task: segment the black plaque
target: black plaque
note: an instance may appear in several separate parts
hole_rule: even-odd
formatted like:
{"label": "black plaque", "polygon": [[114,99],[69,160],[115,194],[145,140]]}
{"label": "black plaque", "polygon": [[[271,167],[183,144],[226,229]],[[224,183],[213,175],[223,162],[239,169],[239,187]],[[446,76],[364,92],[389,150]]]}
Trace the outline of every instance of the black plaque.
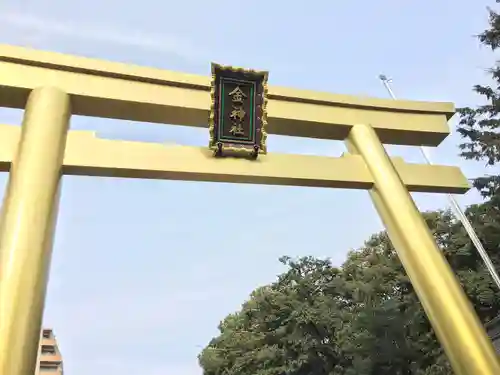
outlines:
{"label": "black plaque", "polygon": [[260,154],[266,154],[267,96],[267,86],[268,72],[243,69],[219,65],[212,62],[211,107],[209,121],[210,140],[209,145],[216,156],[232,155],[234,156],[243,155],[255,158]]}

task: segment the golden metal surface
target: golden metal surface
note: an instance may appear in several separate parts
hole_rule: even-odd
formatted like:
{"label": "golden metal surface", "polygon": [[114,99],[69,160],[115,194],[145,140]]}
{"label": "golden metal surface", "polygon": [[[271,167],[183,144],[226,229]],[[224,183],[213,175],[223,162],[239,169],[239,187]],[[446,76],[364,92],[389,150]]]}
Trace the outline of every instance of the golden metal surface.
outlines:
{"label": "golden metal surface", "polygon": [[[64,174],[73,175],[202,181],[319,187],[358,189],[370,189],[373,184],[373,179],[361,157],[356,155],[346,155],[337,158],[322,156],[283,154],[272,153],[260,156],[258,160],[251,161],[234,158],[217,159],[212,157],[212,153],[207,148],[112,140],[96,138],[94,133],[85,131],[69,131],[64,161]],[[458,167],[414,164],[405,163],[402,158],[392,158],[397,170],[410,191],[417,192],[458,193],[462,194],[469,190],[469,182]],[[19,141],[20,127],[0,124],[0,171],[7,172]]]}
{"label": "golden metal surface", "polygon": [[46,87],[35,89],[30,96],[26,108],[19,144],[11,169],[0,218],[0,375],[32,375],[35,371],[51,254],[53,235],[57,214],[57,207],[63,158],[70,115],[70,102],[67,94],[57,88]]}
{"label": "golden metal surface", "polygon": [[449,133],[447,121],[454,113],[453,104],[370,99],[274,87],[268,87],[268,133],[340,140],[347,138],[351,154],[338,158],[316,156],[267,154],[254,161],[235,159],[214,159],[208,149],[98,139],[88,132],[67,132],[71,104],[72,114],[190,126],[207,127],[210,104],[210,78],[0,45],[0,106],[24,108],[29,97],[22,128],[0,125],[0,171],[11,171],[0,219],[0,375],[31,375],[34,371],[50,261],[61,174],[145,178],[370,189],[372,198],[431,321],[458,375],[499,375],[500,367],[492,346],[450,268],[439,250],[408,192],[413,191],[464,193],[470,186],[458,168],[409,164],[398,158],[390,159],[380,142],[413,145],[438,145]]}
{"label": "golden metal surface", "polygon": [[372,197],[375,205],[388,230],[389,235],[395,246],[399,256],[440,341],[457,375],[500,375],[500,364],[493,346],[452,270],[434,240],[432,235],[373,129],[367,125],[357,125],[351,130],[347,144],[351,152],[361,155],[374,179],[374,193]]}
{"label": "golden metal surface", "polygon": [[[90,59],[5,45],[0,45],[0,107],[24,108],[25,101],[30,90],[37,86],[56,85],[72,95],[72,114],[189,126],[208,127],[210,103],[210,77],[192,75]],[[341,140],[346,138],[350,128],[356,123],[369,123],[374,127],[383,143],[437,146],[450,132],[446,121],[454,114],[454,106],[450,103],[434,103],[366,98],[269,86],[268,95],[268,133],[273,134]]]}

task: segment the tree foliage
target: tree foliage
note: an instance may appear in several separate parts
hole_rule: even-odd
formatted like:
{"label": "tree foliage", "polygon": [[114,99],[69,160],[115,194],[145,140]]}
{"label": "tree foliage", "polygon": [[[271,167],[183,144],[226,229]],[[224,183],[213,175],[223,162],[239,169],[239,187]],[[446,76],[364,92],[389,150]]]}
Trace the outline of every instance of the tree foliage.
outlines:
{"label": "tree foliage", "polygon": [[[279,260],[287,266],[287,271],[280,275],[274,283],[256,290],[238,312],[228,316],[219,326],[220,334],[210,342],[200,355],[199,359],[205,375],[307,375],[311,374],[326,375],[452,375],[451,370],[407,276],[384,231],[371,237],[362,248],[350,253],[341,267],[335,267],[330,261],[308,257],[293,259],[284,257]],[[482,320],[488,321],[500,312],[500,295],[463,229],[450,212],[426,212],[425,217],[439,245],[453,267]],[[469,207],[467,214],[477,227],[481,228],[486,243],[497,247],[500,239],[499,216],[494,227],[482,219],[482,205]]]}
{"label": "tree foliage", "polygon": [[[452,375],[452,371],[408,278],[385,231],[372,236],[363,247],[350,253],[342,266],[336,267],[328,260],[305,257],[297,259],[286,257],[279,259],[288,268],[274,283],[255,290],[239,311],[226,317],[219,325],[219,335],[211,340],[199,356],[199,361],[205,375]],[[427,212],[423,215],[437,242],[459,279],[482,321],[486,322],[500,313],[500,295],[464,229],[448,211]],[[500,62],[489,71],[493,83],[489,85],[476,85],[473,90],[485,99],[484,105],[459,109],[460,121],[458,130],[463,138],[460,148],[463,158],[482,161],[491,166],[500,163]],[[475,180],[474,185],[487,199],[485,203],[470,206],[466,213],[496,266],[500,266],[500,175],[486,175]],[[500,47],[500,14],[489,8],[489,27],[477,37],[481,43],[494,51]]]}
{"label": "tree foliage", "polygon": [[[459,109],[460,117],[458,131],[464,140],[460,147],[462,156],[468,159],[483,161],[491,167],[500,161],[500,64],[497,60],[494,66],[487,71],[491,79],[491,84],[478,84],[473,87],[474,91],[482,97],[485,103],[474,108],[468,107]],[[480,43],[495,52],[500,46],[500,15],[494,9],[488,9],[489,15],[489,27],[478,36]],[[480,190],[484,197],[500,199],[500,175],[490,175],[475,179],[474,185]]]}

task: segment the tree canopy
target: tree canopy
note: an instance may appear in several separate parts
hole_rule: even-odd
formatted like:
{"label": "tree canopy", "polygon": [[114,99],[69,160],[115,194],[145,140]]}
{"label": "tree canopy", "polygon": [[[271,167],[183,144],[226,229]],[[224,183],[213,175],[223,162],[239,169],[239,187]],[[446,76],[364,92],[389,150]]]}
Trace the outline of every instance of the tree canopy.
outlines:
{"label": "tree canopy", "polygon": [[[211,340],[199,356],[199,362],[206,375],[451,375],[452,371],[393,247],[384,231],[374,235],[359,249],[349,253],[345,262],[338,268],[328,260],[306,257],[295,259],[284,257],[279,260],[288,268],[275,282],[254,291],[239,311],[226,317],[219,325],[219,335]],[[427,223],[483,322],[487,321],[500,314],[500,294],[462,226],[448,210],[423,213]],[[477,85],[473,88],[484,100],[484,105],[459,109],[460,119],[458,130],[464,141],[459,145],[463,158],[481,161],[490,166],[500,163],[500,66],[497,62],[489,72],[493,83],[489,85]],[[466,212],[495,265],[500,266],[500,175],[486,175],[475,179],[474,185],[486,199],[484,203],[470,206]],[[478,36],[479,42],[495,51],[500,47],[500,15],[490,8],[488,29]]]}
{"label": "tree canopy", "polygon": [[[220,334],[210,342],[200,355],[199,359],[205,375],[280,375],[284,374],[367,375],[383,374],[392,375],[452,375],[451,370],[407,276],[384,231],[371,237],[362,248],[351,252],[341,267],[332,266],[331,261],[309,257],[294,259],[286,257],[280,259],[288,268],[273,284],[255,290],[239,312],[227,316],[219,326]],[[462,227],[448,211],[426,213],[425,217],[441,248],[453,267],[482,320],[488,321],[500,312],[500,295]],[[496,225],[490,226],[481,219],[482,204],[470,207],[467,214],[480,229],[486,244],[499,247],[500,217],[496,217]],[[500,261],[496,255],[494,261]]]}
{"label": "tree canopy", "polygon": [[[487,166],[492,166],[500,162],[500,65],[497,60],[493,67],[488,70],[491,84],[478,84],[472,89],[481,96],[484,104],[474,107],[459,108],[460,120],[458,131],[463,138],[464,142],[460,144],[461,154],[464,158],[485,162]],[[495,52],[500,46],[500,15],[494,9],[488,9],[489,15],[489,24],[487,29],[478,36],[480,43]],[[492,199],[500,199],[500,175],[490,175],[475,179],[474,186],[480,190],[484,197]],[[500,0],[496,0],[499,4]]]}

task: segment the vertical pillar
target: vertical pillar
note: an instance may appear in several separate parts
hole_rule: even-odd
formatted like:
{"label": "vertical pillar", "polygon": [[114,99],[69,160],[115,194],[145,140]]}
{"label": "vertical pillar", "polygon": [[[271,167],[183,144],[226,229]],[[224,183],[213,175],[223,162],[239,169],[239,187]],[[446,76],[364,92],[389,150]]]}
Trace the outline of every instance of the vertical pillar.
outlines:
{"label": "vertical pillar", "polygon": [[33,90],[29,97],[25,111],[17,153],[12,163],[0,218],[0,375],[33,375],[35,371],[52,249],[53,234],[56,220],[62,166],[70,115],[70,97],[64,92],[54,87],[43,87]]}
{"label": "vertical pillar", "polygon": [[389,235],[397,251],[401,261],[435,331],[457,375],[500,375],[500,364],[495,352],[493,346],[451,268],[442,254],[425,222],[372,127],[367,125],[357,125],[352,128],[347,141],[349,150],[362,156],[374,180],[372,199],[388,230]]}

